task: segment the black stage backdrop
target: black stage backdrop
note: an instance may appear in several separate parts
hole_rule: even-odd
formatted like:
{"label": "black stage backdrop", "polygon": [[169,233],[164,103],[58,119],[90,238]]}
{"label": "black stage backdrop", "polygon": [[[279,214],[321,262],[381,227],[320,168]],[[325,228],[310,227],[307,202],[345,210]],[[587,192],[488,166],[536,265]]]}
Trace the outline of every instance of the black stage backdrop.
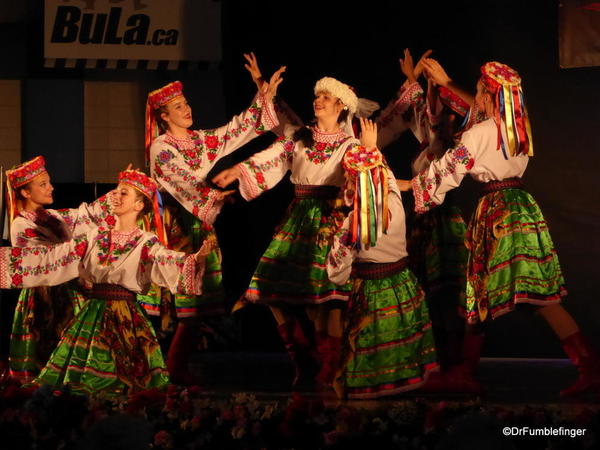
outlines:
{"label": "black stage backdrop", "polygon": [[[230,1],[222,1],[223,61],[218,71],[223,77],[225,104],[219,94],[201,91],[201,76],[192,72],[90,71],[41,69],[41,47],[34,38],[40,19],[30,7],[27,29],[29,44],[10,44],[6,49],[23,69],[6,66],[0,69],[0,75],[10,78],[37,78],[81,80],[137,80],[142,88],[152,88],[177,78],[184,82],[199,128],[217,126],[247,106],[255,88],[243,67],[242,53],[254,50],[266,77],[280,65],[288,66],[279,93],[306,121],[311,118],[312,87],[318,78],[330,75],[354,86],[360,96],[376,100],[384,106],[404,80],[397,62],[405,47],[410,48],[416,60],[428,48],[458,83],[474,89],[479,67],[488,60],[502,61],[517,69],[524,79],[524,90],[532,123],[536,151],[525,176],[526,186],[542,206],[558,250],[569,292],[564,304],[595,343],[600,344],[599,272],[595,263],[600,257],[598,238],[600,226],[596,186],[600,147],[597,132],[600,122],[600,68],[560,69],[558,58],[558,3],[550,0],[477,2],[473,1],[428,2],[370,1],[358,4],[335,1]],[[231,303],[242,294],[260,257],[293,196],[288,180],[250,204],[240,199],[224,208],[216,225],[223,252],[224,279]],[[489,326],[484,356],[564,357],[557,340],[541,318],[519,312],[502,317]],[[235,314],[242,350],[275,350],[281,348],[270,313],[263,307],[249,307]],[[384,152],[398,177],[407,177],[415,139],[407,135]],[[94,189],[75,190],[59,184],[56,192],[57,206],[71,206],[88,198]],[[478,196],[477,184],[468,179],[457,189],[466,221],[470,215]],[[257,139],[221,163],[224,168],[265,147],[274,139],[270,134]],[[57,137],[73,130],[46,130],[41,122],[37,130]],[[10,36],[20,25],[12,25],[5,34]],[[405,196],[405,209],[411,209],[410,196]],[[27,56],[20,54],[26,46]]]}

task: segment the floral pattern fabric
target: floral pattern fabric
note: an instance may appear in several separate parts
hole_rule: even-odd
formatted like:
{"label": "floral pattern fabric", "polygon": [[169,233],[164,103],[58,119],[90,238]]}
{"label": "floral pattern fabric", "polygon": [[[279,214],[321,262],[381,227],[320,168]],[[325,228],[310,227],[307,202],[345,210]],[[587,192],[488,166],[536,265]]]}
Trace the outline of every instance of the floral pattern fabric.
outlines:
{"label": "floral pattern fabric", "polygon": [[67,242],[51,246],[26,248],[6,247],[0,249],[0,288],[16,288],[57,285],[78,277],[92,283],[101,283],[116,284],[136,293],[147,291],[151,281],[174,292],[196,295],[201,295],[201,278],[203,271],[203,265],[197,267],[193,256],[166,249],[154,234],[137,230],[126,236],[103,227],[99,227],[82,234]]}
{"label": "floral pattern fabric", "polygon": [[460,142],[453,148],[449,150],[440,158],[432,162],[428,167],[413,178],[412,184],[415,201],[415,211],[421,213],[427,211],[443,202],[447,192],[459,186],[467,173],[477,181],[485,183],[491,181],[523,176],[528,163],[528,157],[524,155],[515,156],[505,159],[502,152],[497,149],[498,139],[497,128],[493,119],[489,119],[474,126],[463,134]]}
{"label": "floral pattern fabric", "polygon": [[270,130],[279,123],[272,103],[266,101],[262,95],[257,95],[249,108],[231,120],[228,124],[216,129],[189,131],[187,138],[179,139],[167,133],[160,136],[154,141],[150,149],[150,157],[151,173],[163,189],[170,193],[185,209],[202,221],[210,224],[214,222],[223,204],[223,200],[219,198],[219,191],[207,185],[206,177],[218,159],[231,153],[247,143],[252,139]]}
{"label": "floral pattern fabric", "polygon": [[68,209],[40,209],[34,212],[22,210],[11,225],[11,242],[14,247],[27,247],[56,244],[67,241],[73,236],[86,231],[89,227],[102,226],[111,227],[117,222],[113,214],[112,197],[115,194],[111,191],[90,204],[82,203],[78,208]]}
{"label": "floral pattern fabric", "polygon": [[291,170],[291,183],[302,185],[321,185],[342,186],[344,182],[344,176],[341,162],[344,155],[349,149],[361,146],[359,141],[342,131],[334,133],[323,133],[315,127],[310,128],[314,142],[310,147],[306,147],[302,141],[293,141],[293,135],[297,128],[290,126],[285,129],[285,135],[279,138],[268,148],[254,155],[238,165],[241,171],[240,184],[240,193],[247,201],[255,198],[265,191],[273,187]]}

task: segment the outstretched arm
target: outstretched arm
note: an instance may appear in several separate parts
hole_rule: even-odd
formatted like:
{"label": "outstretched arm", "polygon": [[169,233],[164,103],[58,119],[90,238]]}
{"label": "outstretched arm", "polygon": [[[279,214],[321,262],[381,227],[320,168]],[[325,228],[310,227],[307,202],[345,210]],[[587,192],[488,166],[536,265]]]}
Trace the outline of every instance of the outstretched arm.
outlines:
{"label": "outstretched arm", "polygon": [[0,247],[0,288],[4,289],[17,288],[27,288],[41,286],[53,286],[62,284],[79,276],[80,262],[86,253],[88,246],[88,239],[86,235],[81,235],[65,243],[48,246],[22,248],[12,247]]}

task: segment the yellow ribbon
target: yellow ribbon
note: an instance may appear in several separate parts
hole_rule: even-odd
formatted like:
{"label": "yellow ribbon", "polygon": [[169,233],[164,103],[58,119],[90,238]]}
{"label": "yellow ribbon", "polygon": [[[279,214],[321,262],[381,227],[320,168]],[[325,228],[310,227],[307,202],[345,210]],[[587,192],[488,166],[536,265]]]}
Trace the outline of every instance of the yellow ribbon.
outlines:
{"label": "yellow ribbon", "polygon": [[508,140],[509,152],[512,157],[517,153],[517,143],[515,137],[514,110],[512,92],[508,86],[503,86],[503,90],[505,111],[504,118],[506,126],[506,132]]}
{"label": "yellow ribbon", "polygon": [[365,244],[369,243],[369,232],[368,209],[368,202],[367,181],[367,177],[364,172],[360,172],[358,176],[359,180],[360,192],[360,224],[361,242]]}

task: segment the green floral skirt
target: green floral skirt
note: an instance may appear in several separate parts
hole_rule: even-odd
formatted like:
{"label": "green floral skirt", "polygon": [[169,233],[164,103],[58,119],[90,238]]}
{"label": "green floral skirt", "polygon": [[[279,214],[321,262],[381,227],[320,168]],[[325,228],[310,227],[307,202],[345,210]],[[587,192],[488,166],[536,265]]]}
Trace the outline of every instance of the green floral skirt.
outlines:
{"label": "green floral skirt", "polygon": [[517,303],[527,303],[542,306],[559,302],[567,293],[557,254],[549,232],[547,224],[537,203],[530,194],[521,189],[505,189],[487,194],[481,198],[467,230],[466,245],[470,252],[467,269],[466,301],[461,310],[471,324],[482,322],[489,318],[495,318],[514,309]]}

